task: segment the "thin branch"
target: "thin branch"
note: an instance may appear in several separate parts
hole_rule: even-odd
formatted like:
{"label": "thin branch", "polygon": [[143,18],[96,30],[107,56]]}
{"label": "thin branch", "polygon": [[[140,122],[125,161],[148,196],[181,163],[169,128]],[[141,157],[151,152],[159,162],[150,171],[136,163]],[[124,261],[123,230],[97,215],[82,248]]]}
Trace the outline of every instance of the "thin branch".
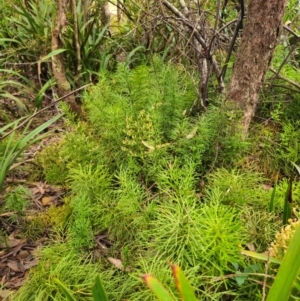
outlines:
{"label": "thin branch", "polygon": [[283,80],[287,82],[293,86],[299,89],[300,89],[300,84],[297,83],[287,78],[280,75],[277,71],[272,68],[269,68],[269,70],[275,74],[276,74],[276,77]]}
{"label": "thin branch", "polygon": [[297,47],[297,44],[295,44],[290,48],[289,52],[284,59],[278,69],[274,76],[272,77],[271,86],[270,86],[271,88],[274,81],[275,81],[279,74],[281,70],[285,64],[289,57]]}
{"label": "thin branch", "polygon": [[300,36],[298,35],[292,30],[287,26],[285,25],[283,25],[283,28],[287,31],[292,34],[297,38],[298,38],[298,41],[296,42],[300,41]]}
{"label": "thin branch", "polygon": [[268,250],[268,259],[266,263],[265,264],[265,274],[263,282],[262,293],[262,301],[265,301],[266,297],[266,293],[267,279],[266,274],[267,276],[270,260],[269,261],[270,257],[270,250]]}
{"label": "thin branch", "polygon": [[[242,28],[242,24],[244,16],[244,9],[241,8],[237,22],[237,24],[235,30],[234,35],[231,41],[225,62],[221,72],[220,77],[222,77],[224,79],[229,61],[232,53],[233,52],[233,48],[235,44],[240,28]],[[243,1],[241,0],[241,6],[243,3]]]}
{"label": "thin branch", "polygon": [[[300,93],[300,90],[292,89],[291,87],[283,85],[277,84],[273,84],[272,87],[276,87],[289,90],[291,92],[296,93]],[[271,102],[273,103],[274,101],[272,100]],[[285,101],[281,101],[279,102],[283,102]]]}
{"label": "thin branch", "polygon": [[183,11],[185,16],[188,17],[189,13],[189,11],[186,4],[184,0],[179,0],[181,7],[182,5]]}
{"label": "thin branch", "polygon": [[219,22],[219,18],[221,1],[219,0],[218,0],[217,7],[215,22],[213,32],[214,32],[214,36],[212,37],[211,42],[209,46],[209,50],[208,51],[211,56],[214,52],[215,45],[216,41],[215,37],[217,36],[217,27]]}
{"label": "thin branch", "polygon": [[196,29],[193,24],[190,23],[190,22],[179,10],[166,0],[163,0],[162,3],[179,18],[180,18],[180,22],[181,21],[190,28],[193,32],[193,34],[197,41],[198,41],[206,52],[207,46],[204,40],[201,36]]}

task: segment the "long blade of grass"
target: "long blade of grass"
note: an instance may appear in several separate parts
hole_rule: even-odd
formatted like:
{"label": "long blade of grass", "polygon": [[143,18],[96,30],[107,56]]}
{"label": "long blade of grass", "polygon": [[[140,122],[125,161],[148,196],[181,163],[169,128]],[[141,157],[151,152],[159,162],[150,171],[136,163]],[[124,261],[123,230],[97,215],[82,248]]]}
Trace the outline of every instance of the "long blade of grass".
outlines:
{"label": "long blade of grass", "polygon": [[175,301],[164,287],[156,278],[149,274],[145,274],[147,275],[143,275],[142,277],[146,284],[155,295],[160,301]]}
{"label": "long blade of grass", "polygon": [[[0,192],[1,192],[4,181],[10,165],[11,155],[12,157],[13,152],[14,151],[10,150],[12,143],[14,135],[14,131],[11,136],[10,134],[8,141],[6,145],[5,151],[2,157],[0,167]],[[17,125],[17,123],[14,123],[14,129]]]}
{"label": "long blade of grass", "polygon": [[15,40],[16,39],[4,38],[0,38],[0,45],[2,45],[6,42],[11,42],[20,44],[19,43],[19,41]]}
{"label": "long blade of grass", "polygon": [[35,105],[38,109],[40,107],[46,91],[52,86],[55,84],[55,80],[54,78],[50,78],[42,87],[38,92],[36,96],[34,102],[35,100]]}
{"label": "long blade of grass", "polygon": [[295,167],[297,170],[300,176],[300,167],[296,164],[292,162],[291,162]]}
{"label": "long blade of grass", "polygon": [[25,104],[22,99],[20,99],[17,97],[8,92],[3,92],[5,93],[0,93],[1,97],[6,98],[13,100],[16,104],[18,108],[21,113],[21,114],[25,115],[24,114],[28,113],[28,109],[26,105]]}
{"label": "long blade of grass", "polygon": [[71,293],[67,288],[59,279],[55,278],[53,279],[55,283],[56,283],[67,298],[70,301],[76,301],[76,300]]}
{"label": "long blade of grass", "polygon": [[0,128],[0,134],[4,135],[6,133],[4,132],[11,128],[13,128],[25,119],[29,117],[27,116],[22,116],[22,117]]}
{"label": "long blade of grass", "polygon": [[105,290],[103,286],[99,274],[96,278],[95,284],[94,285],[92,289],[92,293],[93,295],[94,301],[108,301],[108,299]]}
{"label": "long blade of grass", "polygon": [[269,257],[268,255],[254,252],[245,250],[241,250],[241,254],[257,259],[265,261],[268,261],[272,263],[281,264],[281,260],[277,259],[278,258]]}
{"label": "long blade of grass", "polygon": [[45,61],[50,58],[63,52],[67,51],[67,49],[64,49],[60,48],[62,49],[57,49],[51,52],[47,55],[44,57],[43,57],[41,61]]}
{"label": "long blade of grass", "polygon": [[129,65],[132,61],[132,58],[136,52],[140,50],[144,50],[145,52],[146,48],[143,46],[138,46],[130,52],[127,56],[125,62],[125,63]]}
{"label": "long blade of grass", "polygon": [[45,129],[60,118],[62,117],[62,114],[61,114],[54,117],[41,125],[35,129],[33,130],[29,133],[18,143],[17,148],[21,148],[25,146],[28,142]]}
{"label": "long blade of grass", "polygon": [[277,173],[276,177],[273,190],[272,193],[270,201],[269,210],[271,212],[275,211],[274,210],[274,202],[276,191],[278,180],[278,175]]}
{"label": "long blade of grass", "polygon": [[275,280],[271,288],[266,301],[288,301],[295,282],[299,273],[300,265],[300,227],[298,226],[290,243],[286,253],[282,261],[281,265],[275,278]]}
{"label": "long blade of grass", "polygon": [[292,180],[293,182],[292,176],[289,181],[289,182],[285,196],[284,202],[283,219],[283,225],[287,225],[288,224],[288,220],[291,218],[292,214]]}
{"label": "long blade of grass", "polygon": [[[17,72],[9,69],[0,69],[0,72],[5,74],[6,73],[11,74],[17,76],[23,80],[24,80],[24,82],[28,84],[30,87],[31,83],[30,80],[28,80],[25,76],[19,75],[21,74]],[[21,83],[20,85],[22,85]]]}
{"label": "long blade of grass", "polygon": [[[15,161],[26,148],[30,145],[42,139],[46,135],[42,135],[35,137],[39,134],[62,116],[63,115],[58,115],[46,122],[39,126],[17,142],[13,147],[12,145],[12,140],[13,134],[10,135],[3,158],[2,157],[0,168],[0,191],[3,185],[6,175],[12,165]],[[17,123],[14,125],[17,126]]]}
{"label": "long blade of grass", "polygon": [[173,275],[175,279],[177,288],[182,300],[185,301],[197,301],[197,299],[194,294],[194,292],[188,280],[182,271],[179,266],[175,265],[171,265],[172,271],[173,271]]}

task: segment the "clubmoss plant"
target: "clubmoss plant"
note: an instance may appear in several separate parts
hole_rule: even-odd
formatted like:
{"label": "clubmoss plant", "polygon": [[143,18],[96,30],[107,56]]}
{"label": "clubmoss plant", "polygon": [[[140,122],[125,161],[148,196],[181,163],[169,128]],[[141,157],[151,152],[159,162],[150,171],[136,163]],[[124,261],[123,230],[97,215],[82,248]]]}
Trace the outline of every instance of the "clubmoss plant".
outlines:
{"label": "clubmoss plant", "polygon": [[4,203],[1,209],[1,211],[8,212],[12,212],[16,211],[17,215],[21,215],[24,214],[24,210],[27,209],[30,204],[30,201],[32,197],[31,191],[26,187],[21,185],[19,185],[4,195]]}
{"label": "clubmoss plant", "polygon": [[234,205],[241,206],[246,204],[263,208],[266,208],[269,204],[270,199],[269,192],[263,185],[266,181],[261,174],[255,172],[250,170],[239,170],[235,169],[229,170],[221,168],[207,176],[208,186],[209,190],[218,189],[222,196],[221,201],[224,204],[229,204]]}
{"label": "clubmoss plant", "polygon": [[102,165],[94,166],[90,164],[84,167],[80,165],[76,168],[71,168],[69,178],[69,183],[72,193],[72,197],[69,205],[72,211],[70,219],[69,233],[73,246],[78,249],[83,248],[91,248],[94,244],[94,238],[93,226],[96,221],[95,212],[95,208],[98,204],[98,199],[102,199],[105,195],[111,184],[110,176],[106,167]]}
{"label": "clubmoss plant", "polygon": [[[102,279],[111,300],[153,300],[153,296],[142,284],[139,274],[152,272],[168,285],[173,282],[166,261],[178,264],[185,270],[197,293],[204,300],[214,300],[235,294],[229,287],[233,283],[225,277],[234,271],[234,262],[244,268],[245,263],[240,251],[240,246],[248,242],[247,230],[240,220],[239,208],[256,200],[253,191],[263,183],[263,179],[254,175],[221,169],[211,173],[207,179],[208,185],[199,195],[199,178],[220,165],[230,163],[230,155],[243,147],[236,139],[223,139],[227,128],[226,116],[220,107],[212,106],[201,116],[192,116],[191,111],[196,95],[193,81],[183,68],[166,64],[155,58],[152,66],[145,64],[133,70],[121,64],[114,73],[101,72],[99,82],[87,92],[83,107],[86,121],[69,124],[72,131],[65,134],[57,146],[55,154],[48,152],[43,164],[45,174],[51,175],[53,182],[59,169],[63,167],[62,181],[70,190],[64,205],[68,208],[65,223],[58,223],[50,218],[50,223],[54,226],[50,236],[59,241],[65,241],[76,256],[91,252],[96,246],[94,236],[105,232],[112,247],[105,250],[104,254],[121,260],[127,271],[121,271],[104,260]],[[227,196],[226,192],[231,186],[233,193]],[[260,190],[256,196],[264,199]],[[227,206],[233,202],[236,206]],[[64,279],[57,275],[64,284]],[[213,277],[219,277],[217,282]]]}
{"label": "clubmoss plant", "polygon": [[31,271],[27,279],[27,283],[23,286],[20,289],[14,297],[14,301],[33,300],[52,300],[61,301],[65,300],[65,297],[55,284],[52,278],[57,277],[75,292],[76,300],[87,300],[86,298],[90,291],[96,277],[99,273],[99,263],[94,263],[89,259],[84,259],[77,254],[69,244],[64,244],[58,243],[48,247],[44,247],[38,255],[39,259],[39,265]]}
{"label": "clubmoss plant", "polygon": [[282,225],[282,219],[277,215],[273,212],[269,212],[264,210],[258,210],[250,206],[243,206],[241,210],[240,218],[245,221],[245,226],[247,230],[248,244],[252,244],[256,251],[256,252],[261,253],[265,252],[268,248],[270,244],[274,239],[276,234],[280,229]]}

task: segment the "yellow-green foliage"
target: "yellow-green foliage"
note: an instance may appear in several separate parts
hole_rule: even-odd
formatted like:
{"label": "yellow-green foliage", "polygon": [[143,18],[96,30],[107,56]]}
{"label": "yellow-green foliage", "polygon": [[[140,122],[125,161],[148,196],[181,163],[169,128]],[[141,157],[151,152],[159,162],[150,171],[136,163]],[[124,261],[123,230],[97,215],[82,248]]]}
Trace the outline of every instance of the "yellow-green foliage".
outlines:
{"label": "yellow-green foliage", "polygon": [[155,149],[160,142],[158,133],[155,133],[155,129],[150,114],[145,112],[145,110],[141,110],[136,120],[133,120],[132,116],[126,117],[126,129],[124,130],[125,136],[124,140],[122,142],[123,145],[121,149],[128,153],[130,156],[139,157],[143,158],[147,153]]}
{"label": "yellow-green foliage", "polygon": [[171,139],[176,137],[176,129],[180,127],[185,118],[184,113],[190,110],[197,95],[191,80],[185,72],[179,68],[169,66],[163,64],[157,59],[155,59],[154,68],[146,66],[141,66],[131,71],[124,65],[120,65],[116,73],[112,75],[104,73],[100,75],[99,84],[89,92],[86,99],[85,106],[88,112],[90,122],[111,156],[118,160],[123,157],[128,155],[135,154],[143,155],[149,151],[149,145],[155,147],[162,143],[170,142]]}
{"label": "yellow-green foliage", "polygon": [[57,277],[74,291],[77,300],[86,300],[87,296],[90,292],[92,286],[96,277],[99,273],[99,263],[92,263],[92,260],[88,258],[84,259],[67,244],[58,242],[50,247],[45,247],[36,254],[39,260],[39,265],[31,270],[29,275],[27,278],[27,285],[24,285],[17,293],[13,300],[17,301],[32,300],[51,300],[61,301],[66,300],[65,297],[54,283],[53,277]]}
{"label": "yellow-green foliage", "polygon": [[24,236],[31,240],[35,240],[39,238],[45,234],[45,231],[49,232],[50,231],[60,231],[66,227],[70,216],[72,212],[71,208],[67,205],[57,207],[51,206],[45,211],[37,214],[31,215],[26,216],[26,223],[24,231]]}
{"label": "yellow-green foliage", "polygon": [[67,175],[66,163],[66,159],[61,156],[60,154],[62,146],[62,142],[58,143],[53,143],[46,147],[43,151],[38,154],[36,158],[36,162],[42,169],[45,179],[48,183],[55,184],[62,184],[65,182]]}
{"label": "yellow-green foliage", "polygon": [[16,211],[17,215],[22,215],[24,214],[24,210],[29,206],[32,196],[31,192],[27,187],[20,185],[7,192],[4,196],[4,202],[2,206],[1,207],[1,211],[12,212],[12,211]]}
{"label": "yellow-green foliage", "polygon": [[242,205],[247,204],[264,208],[268,208],[266,207],[269,206],[270,194],[268,190],[263,187],[264,180],[263,175],[250,170],[235,170],[237,169],[229,170],[220,168],[208,176],[209,189],[213,191],[217,189],[220,193],[221,197],[221,202],[225,204],[236,205]]}
{"label": "yellow-green foliage", "polygon": [[[109,294],[115,300],[129,299],[133,301],[151,299],[151,295],[135,276],[144,272],[158,271],[162,266],[166,268],[156,275],[165,277],[165,284],[171,279],[165,264],[167,260],[177,263],[191,276],[196,286],[209,288],[215,296],[219,296],[220,285],[225,286],[230,282],[226,279],[215,286],[207,276],[219,276],[233,271],[233,261],[243,267],[244,260],[240,252],[240,244],[247,244],[247,230],[241,222],[238,209],[226,205],[252,202],[253,198],[253,189],[261,184],[261,179],[250,178],[243,174],[235,177],[234,173],[217,172],[208,180],[212,185],[219,186],[223,194],[209,198],[209,188],[204,198],[199,199],[199,177],[221,163],[232,164],[231,154],[237,157],[244,146],[234,135],[225,139],[228,122],[220,107],[212,106],[202,116],[191,116],[190,112],[197,96],[193,80],[183,68],[162,63],[157,57],[152,66],[143,65],[133,70],[121,64],[114,74],[100,73],[99,83],[87,92],[84,102],[85,122],[71,125],[72,131],[66,133],[59,143],[40,155],[39,159],[49,182],[61,182],[68,186],[69,192],[65,210],[56,214],[68,220],[65,224],[53,218],[56,210],[49,211],[49,222],[56,230],[64,229],[64,238],[76,253],[92,251],[96,247],[95,234],[108,233],[108,240],[113,246],[105,251],[109,256],[122,259],[123,265],[132,269],[134,277],[104,269],[103,280]],[[234,186],[230,198],[224,200],[228,186]],[[244,196],[250,196],[247,201],[242,200]],[[248,184],[243,191],[242,183]],[[141,267],[152,267],[147,271]],[[257,195],[263,195],[260,190]]]}

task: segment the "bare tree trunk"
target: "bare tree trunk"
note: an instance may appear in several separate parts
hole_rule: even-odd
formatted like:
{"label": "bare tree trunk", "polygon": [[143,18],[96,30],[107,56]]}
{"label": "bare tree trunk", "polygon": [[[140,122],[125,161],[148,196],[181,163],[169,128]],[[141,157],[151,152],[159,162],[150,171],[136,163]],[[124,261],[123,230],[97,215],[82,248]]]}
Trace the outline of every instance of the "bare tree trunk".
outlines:
{"label": "bare tree trunk", "polygon": [[229,91],[227,101],[243,112],[242,124],[243,130],[243,136],[246,138],[250,123],[255,113],[256,108],[259,101],[259,95],[261,91],[265,76],[271,61],[273,53],[275,49],[280,32],[286,3],[286,0],[251,0],[249,4],[246,23],[244,29],[243,36],[238,51],[229,87]]}
{"label": "bare tree trunk", "polygon": [[[63,61],[63,54],[59,54],[52,57],[52,67],[53,75],[55,79],[57,84],[59,97],[63,97],[71,92],[71,88],[66,76]],[[62,42],[60,38],[64,26],[66,21],[66,13],[65,15],[66,8],[66,4],[67,0],[57,0],[57,14],[54,26],[55,26],[52,32],[52,51],[62,48]],[[69,106],[71,111],[75,113],[77,116],[81,116],[81,109],[80,105],[76,102],[75,97],[72,93],[70,96],[66,97],[66,102]]]}

